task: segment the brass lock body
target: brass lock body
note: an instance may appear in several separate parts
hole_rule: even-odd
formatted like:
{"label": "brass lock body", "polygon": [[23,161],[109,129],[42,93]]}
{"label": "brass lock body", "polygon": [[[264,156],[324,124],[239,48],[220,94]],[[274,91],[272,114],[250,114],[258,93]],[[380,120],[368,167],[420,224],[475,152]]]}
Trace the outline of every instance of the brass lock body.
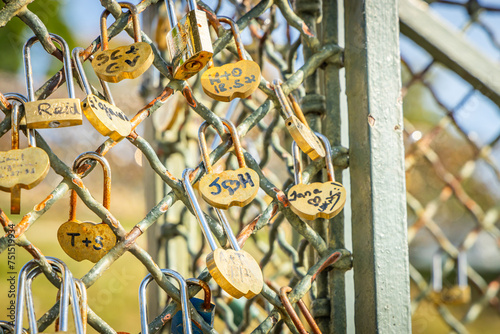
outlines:
{"label": "brass lock body", "polygon": [[28,101],[25,105],[26,125],[30,129],[63,127],[81,125],[82,123],[82,113],[80,105],[80,100],[75,97],[70,54],[69,48],[66,42],[60,36],[53,34],[49,34],[51,40],[57,43],[61,46],[63,55],[63,64],[68,94],[68,98],[37,100],[35,98],[35,92],[33,84],[31,58],[30,54],[32,45],[39,41],[37,36],[31,37],[25,44],[23,49],[27,91],[28,95]]}
{"label": "brass lock body", "polygon": [[185,80],[198,73],[212,59],[213,51],[208,22],[206,13],[196,9],[196,4],[194,0],[188,0],[188,12],[178,23],[175,14],[175,10],[172,0],[165,0],[169,21],[170,30],[167,34],[166,41],[171,61],[174,79]]}
{"label": "brass lock body", "polygon": [[439,305],[441,304],[450,305],[461,305],[469,303],[471,299],[471,289],[467,282],[468,281],[467,274],[467,261],[465,252],[460,252],[455,260],[457,275],[457,280],[455,284],[451,286],[443,286],[443,258],[445,258],[442,253],[439,251],[433,256],[432,265],[432,289],[429,295],[430,299],[435,303]]}

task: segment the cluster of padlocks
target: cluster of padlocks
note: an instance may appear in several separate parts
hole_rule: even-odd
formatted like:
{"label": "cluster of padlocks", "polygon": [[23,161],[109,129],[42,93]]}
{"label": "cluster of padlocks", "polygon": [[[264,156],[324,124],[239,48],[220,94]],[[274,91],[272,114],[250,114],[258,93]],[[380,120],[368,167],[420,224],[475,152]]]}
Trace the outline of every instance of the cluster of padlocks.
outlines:
{"label": "cluster of padlocks", "polygon": [[[117,142],[130,135],[133,128],[129,118],[115,105],[106,82],[116,83],[124,79],[136,79],[150,67],[154,59],[152,47],[141,40],[139,23],[135,6],[122,1],[121,7],[128,9],[132,18],[135,37],[134,44],[109,49],[106,22],[109,11],[105,10],[101,16],[101,50],[93,56],[85,57],[85,49],[78,47],[70,52],[65,40],[52,33],[49,38],[60,46],[63,56],[64,73],[67,84],[68,98],[36,100],[33,84],[30,48],[38,41],[37,37],[29,38],[24,47],[24,58],[27,81],[27,97],[17,93],[4,94],[12,106],[12,150],[0,153],[0,189],[11,193],[11,214],[20,213],[20,190],[33,188],[44,179],[50,167],[50,158],[44,150],[36,146],[34,130],[81,125],[83,114],[99,133]],[[239,166],[237,170],[217,172],[212,168],[204,134],[210,124],[204,121],[198,132],[201,155],[206,171],[197,186],[203,200],[214,208],[231,247],[227,249],[219,247],[211,232],[191,181],[192,169],[183,170],[182,180],[187,196],[211,250],[205,261],[211,276],[222,289],[235,298],[252,298],[261,292],[264,283],[261,268],[252,255],[241,249],[224,212],[232,206],[246,206],[256,197],[260,186],[259,174],[247,166],[236,127],[229,120],[221,119],[232,141]],[[218,67],[210,65],[213,52],[206,13],[197,9],[194,1],[188,1],[189,13],[179,22],[175,19],[172,0],[168,0],[170,30],[165,39],[171,59],[173,79],[185,80],[193,76],[209,65],[200,78],[204,92],[213,99],[228,102],[236,98],[247,98],[257,89],[261,80],[261,72],[258,64],[246,58],[237,25],[229,18],[218,18],[219,22],[229,24],[238,50],[239,62]],[[278,79],[271,84],[285,115],[286,127],[294,141],[292,148],[294,160],[295,184],[286,195],[292,211],[303,219],[332,218],[342,210],[347,194],[341,183],[335,181],[329,142],[326,137],[311,130],[298,104],[291,94],[286,96]],[[116,245],[117,238],[107,223],[80,222],[76,213],[77,191],[71,189],[69,220],[59,227],[57,237],[62,249],[75,261],[87,260],[96,263]],[[48,257],[49,264],[60,277],[60,313],[56,331],[67,331],[69,304],[73,311],[76,333],[84,333],[86,324],[86,293],[84,284],[74,277],[62,261]],[[198,285],[206,292],[204,301],[193,298],[189,300],[206,323],[213,325],[215,305],[211,303],[211,288],[202,280],[191,278],[186,280],[172,269],[162,269],[164,275],[172,277],[179,282],[181,310],[172,319],[172,331],[176,333],[200,332],[198,321],[192,322],[188,306],[187,285]],[[17,319],[11,331],[17,334],[23,333],[23,304],[26,304],[31,333],[37,333],[36,319],[32,300],[31,281],[43,271],[36,261],[30,261],[23,268],[19,276],[16,310]],[[82,167],[92,160],[102,166],[104,178],[103,208],[110,209],[111,168],[105,158],[97,152],[84,152],[75,159],[72,168],[74,174],[73,183],[82,184]],[[302,183],[301,164],[301,151],[314,160],[325,159],[328,178],[327,182]],[[148,333],[148,323],[146,315],[145,288],[153,278],[150,273],[143,281],[139,289],[142,333]],[[100,82],[103,93],[96,92],[88,81],[82,65],[85,58],[89,60]],[[83,101],[75,98],[72,70],[73,67],[87,96]],[[19,149],[19,129],[24,117],[30,147]],[[285,287],[281,290],[281,297],[288,312],[294,312],[286,296],[289,288]],[[301,308],[315,333],[319,332],[303,303]]]}

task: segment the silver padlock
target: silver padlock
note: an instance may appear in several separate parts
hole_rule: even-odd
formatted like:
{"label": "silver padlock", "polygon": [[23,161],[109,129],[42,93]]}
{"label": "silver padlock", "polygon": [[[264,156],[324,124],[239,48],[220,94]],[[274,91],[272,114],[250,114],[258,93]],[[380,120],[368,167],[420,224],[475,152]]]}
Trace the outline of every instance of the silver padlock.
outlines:
{"label": "silver padlock", "polygon": [[[69,303],[71,299],[73,317],[75,324],[75,330],[77,334],[84,334],[82,321],[75,282],[72,274],[67,267],[61,260],[51,257],[45,257],[52,268],[62,276],[62,281],[60,291],[59,304],[59,325],[60,331],[68,331]],[[27,315],[31,334],[37,334],[38,330],[33,302],[33,297],[31,287],[31,283],[34,278],[39,275],[42,271],[38,264],[33,259],[23,266],[19,274],[17,289],[18,293],[16,301],[16,307],[15,334],[22,334],[23,330],[22,325],[24,309],[23,304],[26,303]]]}
{"label": "silver padlock", "polygon": [[[177,272],[173,270],[167,269],[161,269],[162,273],[167,276],[173,277],[179,284],[180,295],[182,315],[183,331],[184,334],[192,334],[191,318],[188,306],[188,295],[187,284],[183,277]],[[147,310],[146,289],[148,285],[153,279],[152,275],[148,274],[142,281],[139,288],[139,300],[141,323],[141,334],[149,334],[147,315]]]}

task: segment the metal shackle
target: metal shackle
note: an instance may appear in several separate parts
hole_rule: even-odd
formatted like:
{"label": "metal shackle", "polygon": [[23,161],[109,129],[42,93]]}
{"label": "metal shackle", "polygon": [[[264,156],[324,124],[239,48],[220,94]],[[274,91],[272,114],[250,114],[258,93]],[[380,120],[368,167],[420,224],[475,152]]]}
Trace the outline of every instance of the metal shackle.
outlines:
{"label": "metal shackle", "polygon": [[[246,165],[240,140],[237,130],[233,123],[226,119],[221,118],[221,121],[228,130],[231,136],[233,143],[234,151],[237,158],[239,167],[245,169]],[[207,174],[213,173],[213,169],[210,161],[209,154],[206,141],[205,130],[211,125],[205,121],[201,125],[198,132],[198,140],[203,162],[206,170]]]}
{"label": "metal shackle", "polygon": [[210,309],[211,307],[211,299],[212,293],[210,288],[208,284],[204,281],[197,278],[190,278],[186,280],[187,285],[197,285],[201,287],[204,292],[204,302],[201,306],[205,309]]}
{"label": "metal shackle", "polygon": [[168,16],[169,31],[170,30],[172,30],[177,24],[178,23],[175,11],[175,6],[174,8],[173,0],[165,0],[166,11]]}
{"label": "metal shackle", "polygon": [[[443,288],[443,273],[442,262],[445,257],[442,251],[439,251],[434,254],[432,261],[432,285],[433,291],[440,292]],[[459,287],[466,287],[468,278],[467,273],[467,257],[464,251],[459,252],[456,260],[457,272],[457,283]]]}
{"label": "metal shackle", "polygon": [[[24,95],[17,93],[6,93],[4,95],[8,102],[12,100],[20,103],[17,110],[14,109],[17,104],[13,104],[13,107],[11,116],[12,118],[11,123],[12,135],[11,133],[12,139],[12,149],[19,149],[19,117],[20,113],[19,108],[22,105],[24,110],[24,104],[29,101],[27,99]],[[28,145],[31,147],[36,147],[35,129],[26,129],[27,136],[28,140]],[[14,112],[16,112],[18,116],[16,120],[14,120]],[[17,147],[14,147],[14,141],[17,141]],[[14,137],[14,130],[17,134],[15,139]],[[16,125],[13,123],[16,122]]]}
{"label": "metal shackle", "polygon": [[[68,327],[69,303],[71,298],[72,309],[77,334],[83,334],[83,328],[82,321],[74,279],[72,274],[64,263],[59,259],[51,257],[45,257],[52,268],[62,276],[61,291],[59,299],[60,304],[59,309],[59,315],[61,331],[67,331]],[[37,334],[38,332],[35,313],[33,306],[33,298],[31,288],[31,281],[42,272],[41,268],[33,259],[23,266],[19,274],[18,283],[18,295],[16,301],[16,309],[15,334],[22,334],[23,307],[23,303],[26,302],[27,313],[30,326],[30,333]]]}
{"label": "metal shackle", "polygon": [[[50,33],[49,36],[51,40],[57,42],[62,49],[63,59],[63,66],[66,82],[68,94],[68,98],[75,98],[75,93],[72,72],[71,60],[71,56],[69,48],[67,44],[63,38],[55,34]],[[31,48],[35,43],[39,41],[37,36],[33,36],[26,42],[23,49],[24,59],[24,65],[26,81],[28,100],[30,102],[36,101],[35,96],[35,91],[33,85],[32,71],[31,56]]]}
{"label": "metal shackle", "polygon": [[[195,215],[199,223],[212,251],[215,251],[218,247],[214,237],[211,232],[207,221],[197,199],[193,188],[190,182],[190,175],[194,170],[189,168],[184,170],[182,174],[183,182],[184,187],[188,196],[189,201],[194,210]],[[216,212],[224,230],[230,242],[232,248],[236,251],[242,250],[241,249],[226,217],[222,210],[214,208],[215,212]]]}
{"label": "metal shackle", "polygon": [[241,60],[245,60],[247,59],[245,53],[245,51],[243,43],[241,39],[239,28],[237,24],[232,19],[227,17],[221,16],[222,17],[217,17],[218,21],[226,23],[230,25],[231,30],[236,46],[238,53],[239,59]]}
{"label": "metal shackle", "polygon": [[294,115],[305,125],[309,128],[307,121],[303,113],[298,104],[290,93],[288,97],[286,97],[282,89],[282,81],[278,79],[274,79],[272,85],[272,87],[276,94],[282,109],[286,116],[288,118]]}
{"label": "metal shackle", "polygon": [[[92,94],[91,86],[86,75],[82,64],[80,55],[86,50],[80,47],[75,47],[72,51],[72,58],[74,62],[75,68],[86,95]],[[99,78],[98,78],[105,97],[107,101],[113,105],[115,104],[108,86],[106,82]],[[91,61],[93,58],[93,56],[90,56]]]}
{"label": "metal shackle", "polygon": [[[74,160],[72,168],[74,172],[78,174],[78,170],[81,166],[86,160],[94,160],[98,162],[102,166],[103,170],[103,206],[109,211],[110,207],[111,187],[111,169],[109,164],[107,160],[101,155],[95,152],[91,151],[89,152],[85,152],[81,154]],[[70,221],[76,220],[76,210],[77,196],[76,191],[72,188],[70,198]]]}
{"label": "metal shackle", "polygon": [[[183,328],[184,334],[192,334],[191,318],[188,306],[188,293],[187,284],[184,278],[177,272],[173,270],[169,269],[161,269],[161,271],[164,275],[172,277],[179,283],[180,297],[182,314]],[[153,279],[153,276],[149,273],[142,281],[139,288],[139,301],[141,324],[141,334],[149,334],[147,315],[147,310],[146,289],[149,284]]]}
{"label": "metal shackle", "polygon": [[[288,293],[292,291],[291,287],[287,286],[280,289],[280,295],[279,295],[285,309],[290,316],[291,319],[300,334],[309,334],[306,330],[299,317],[295,311],[288,298]],[[302,300],[298,300],[297,303],[301,312],[311,328],[314,334],[322,334],[317,324],[305,304]]]}
{"label": "metal shackle", "polygon": [[[328,181],[336,182],[335,181],[334,169],[331,156],[331,147],[328,139],[323,134],[316,132],[313,133],[321,140],[325,150],[325,163],[328,177]],[[302,184],[302,165],[301,152],[296,142],[294,140],[292,143],[292,155],[294,163],[294,178],[295,184]]]}
{"label": "metal shackle", "polygon": [[[129,9],[130,13],[132,17],[134,36],[134,42],[142,42],[141,32],[137,9],[133,3],[127,2],[119,2],[120,7]],[[108,50],[108,43],[107,18],[110,14],[109,10],[105,9],[101,15],[100,22],[101,46],[102,51]]]}

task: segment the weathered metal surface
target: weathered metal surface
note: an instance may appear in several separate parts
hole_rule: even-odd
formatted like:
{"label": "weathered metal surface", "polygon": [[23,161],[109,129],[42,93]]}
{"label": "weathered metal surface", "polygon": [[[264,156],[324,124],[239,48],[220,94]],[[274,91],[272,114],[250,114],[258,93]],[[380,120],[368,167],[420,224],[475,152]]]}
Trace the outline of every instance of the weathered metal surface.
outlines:
{"label": "weathered metal surface", "polygon": [[[354,278],[356,295],[355,306],[356,332],[407,333],[411,332],[411,320],[409,298],[409,275],[406,214],[402,108],[400,92],[401,88],[397,4],[396,0],[369,0],[365,1],[345,1],[345,44],[346,89],[349,115],[350,171],[352,191],[351,195],[353,228]],[[398,297],[393,296],[396,290]]]}
{"label": "weathered metal surface", "polygon": [[399,15],[401,32],[412,39],[416,43],[424,49],[437,61],[442,63],[469,83],[499,106],[500,106],[500,67],[498,63],[494,61],[476,48],[467,40],[463,34],[446,24],[429,10],[428,4],[422,1],[406,0],[401,0],[399,4]]}

